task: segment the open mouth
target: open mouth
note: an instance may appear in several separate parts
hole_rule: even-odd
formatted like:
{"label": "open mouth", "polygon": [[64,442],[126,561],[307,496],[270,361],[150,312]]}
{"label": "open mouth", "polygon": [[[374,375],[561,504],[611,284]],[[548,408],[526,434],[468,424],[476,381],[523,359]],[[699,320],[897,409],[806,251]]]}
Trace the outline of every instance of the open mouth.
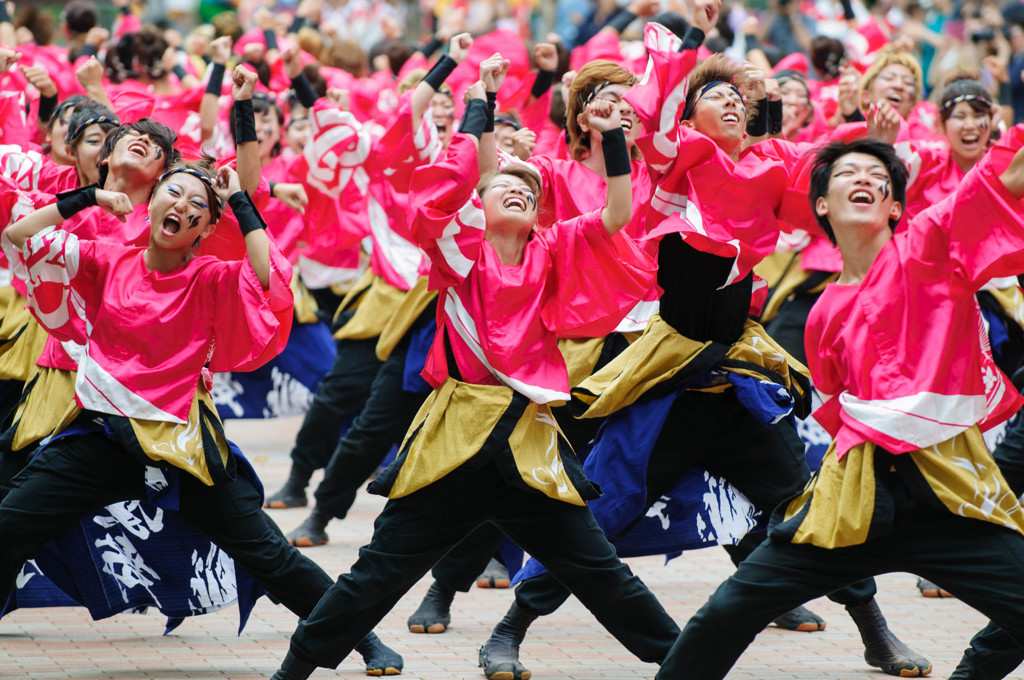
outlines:
{"label": "open mouth", "polygon": [[857,190],[852,193],[849,198],[850,202],[860,204],[872,205],[875,201],[874,197],[868,192],[864,190]]}
{"label": "open mouth", "polygon": [[961,136],[961,141],[964,145],[969,146],[977,144],[980,140],[980,136],[976,134]]}
{"label": "open mouth", "polygon": [[722,117],[722,121],[726,123],[739,123],[739,115],[734,112],[726,112]]}
{"label": "open mouth", "polygon": [[516,210],[526,213],[528,206],[526,199],[517,195],[513,195],[505,198],[502,205],[505,209],[512,210]]}
{"label": "open mouth", "polygon": [[181,228],[181,218],[172,213],[166,216],[161,226],[161,230],[165,235],[172,236],[178,233]]}
{"label": "open mouth", "polygon": [[436,128],[439,136],[444,137],[447,133],[448,127],[447,123],[436,123]]}
{"label": "open mouth", "polygon": [[891,93],[887,95],[886,99],[894,105],[897,106],[903,103],[903,97],[896,93]]}
{"label": "open mouth", "polygon": [[631,130],[633,127],[633,123],[632,116],[625,116],[621,118],[621,127],[625,130]]}
{"label": "open mouth", "polygon": [[144,140],[139,140],[137,141],[132,141],[128,146],[128,151],[136,154],[142,157],[148,157],[149,146]]}

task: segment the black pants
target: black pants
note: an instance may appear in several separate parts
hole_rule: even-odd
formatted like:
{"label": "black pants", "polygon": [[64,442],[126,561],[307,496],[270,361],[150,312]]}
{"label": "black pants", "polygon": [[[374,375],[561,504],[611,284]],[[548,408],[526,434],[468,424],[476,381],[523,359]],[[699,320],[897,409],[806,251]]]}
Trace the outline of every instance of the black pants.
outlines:
{"label": "black pants", "polygon": [[[34,556],[41,545],[67,529],[87,513],[118,501],[146,499],[144,479],[146,464],[100,434],[87,434],[60,439],[46,448],[11,480],[9,492],[0,505],[0,602],[8,599],[23,563]],[[301,618],[307,617],[333,581],[321,568],[287,543],[274,523],[262,512],[259,491],[241,476],[209,487],[190,475],[181,474],[180,517],[227,553],[274,597]]]}
{"label": "black pants", "polygon": [[[317,508],[334,517],[343,519],[354,501],[358,491],[380,464],[392,444],[399,444],[428,393],[414,393],[403,390],[403,375],[408,343],[401,343],[376,371],[364,400],[357,404],[346,396],[340,407],[347,410],[355,406],[358,414],[349,429],[336,445],[325,467],[324,477],[315,493]],[[349,370],[352,376],[357,372]]]}
{"label": "black pants", "polygon": [[911,572],[933,581],[997,622],[1013,640],[1024,641],[1024,538],[1015,532],[984,521],[964,518],[947,513],[924,519],[913,517],[895,521],[892,533],[857,546],[831,550],[767,539],[710,598],[685,627],[657,677],[666,680],[707,680],[723,678],[753,639],[770,621],[797,605],[878,573]]}
{"label": "black pants", "polygon": [[645,661],[660,662],[677,635],[678,628],[644,584],[618,558],[587,507],[574,506],[513,485],[503,479],[494,461],[474,470],[472,460],[431,485],[405,497],[389,501],[375,523],[374,535],[348,574],[342,575],[292,637],[291,650],[298,658],[327,667],[336,667],[354,646],[443,555],[482,524],[490,522],[539,559],[572,590],[601,623],[634,654]]}
{"label": "black pants", "polygon": [[298,433],[291,455],[293,467],[307,474],[327,466],[338,444],[342,426],[346,420],[358,414],[369,397],[372,384],[382,364],[375,355],[377,338],[363,340],[342,340],[337,342],[337,351],[333,365],[321,380]]}
{"label": "black pants", "polygon": [[[998,626],[991,622],[972,638],[969,648],[965,652],[963,660],[969,663],[979,680],[999,680],[1005,677],[1024,662],[1024,646],[1016,643],[1013,638]],[[1019,415],[1007,431],[1003,440],[993,451],[993,457],[1015,495],[1024,494],[1024,416]]]}
{"label": "black pants", "polygon": [[[810,478],[802,443],[793,428],[786,422],[771,426],[760,425],[740,403],[731,390],[720,393],[685,392],[674,403],[652,452],[647,473],[647,508],[671,489],[687,469],[696,466],[723,477],[747,497],[761,511],[770,515],[777,505],[800,492]],[[550,574],[543,574],[523,583],[516,591],[517,605],[540,616],[552,613],[567,599],[569,592]],[[829,594],[830,599],[844,605],[865,605],[875,596],[876,588],[873,578]],[[739,545],[726,547],[734,563],[739,565],[764,539],[765,533],[747,534]]]}

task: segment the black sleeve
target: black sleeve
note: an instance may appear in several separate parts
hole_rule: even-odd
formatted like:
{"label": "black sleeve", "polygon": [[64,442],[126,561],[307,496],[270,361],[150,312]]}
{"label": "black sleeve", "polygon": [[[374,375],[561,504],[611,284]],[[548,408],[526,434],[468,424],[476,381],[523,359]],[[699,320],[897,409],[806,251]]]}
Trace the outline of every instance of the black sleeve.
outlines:
{"label": "black sleeve", "polygon": [[40,98],[38,112],[38,119],[47,123],[58,105],[58,95],[53,96],[41,96]]}
{"label": "black sleeve", "polygon": [[297,97],[304,108],[312,108],[319,97],[313,89],[311,84],[304,73],[300,73],[297,77],[291,79],[291,85]]}
{"label": "black sleeve", "polygon": [[449,56],[445,54],[431,69],[424,78],[423,81],[430,85],[436,91],[440,89],[446,79],[457,66],[456,62]]}
{"label": "black sleeve", "polygon": [[240,190],[229,197],[228,202],[236,218],[243,237],[249,233],[266,228],[266,224],[253,203],[248,193]]}
{"label": "black sleeve", "polygon": [[460,123],[459,132],[471,134],[481,139],[487,124],[487,102],[483,100],[474,98],[470,100],[466,107]]}
{"label": "black sleeve", "polygon": [[210,65],[209,73],[210,73],[205,92],[219,97],[222,94],[223,82],[225,74],[225,64],[214,63]]}
{"label": "black sleeve", "polygon": [[554,81],[556,73],[553,71],[539,70],[531,90],[531,95],[535,98],[540,98],[550,89]]}
{"label": "black sleeve", "polygon": [[97,205],[96,195],[97,187],[96,183],[88,186],[57,194],[56,206],[61,217],[67,219],[85,208]]}
{"label": "black sleeve", "polygon": [[843,114],[846,122],[862,122],[867,121],[863,113],[858,107],[851,115],[847,116]]}
{"label": "black sleeve", "polygon": [[698,48],[704,43],[705,35],[703,31],[695,26],[691,25],[687,30],[678,51],[694,50]]}
{"label": "black sleeve", "polygon": [[605,27],[611,27],[617,30],[620,34],[625,31],[628,26],[638,17],[624,8],[619,10],[616,14],[612,15],[605,25]]}
{"label": "black sleeve", "polygon": [[435,36],[431,36],[430,40],[424,45],[419,48],[419,50],[428,60],[436,51],[442,47],[443,43]]}
{"label": "black sleeve", "polygon": [[245,143],[258,141],[255,123],[253,102],[250,98],[245,100],[236,100],[234,103],[235,133],[235,143],[238,145]]}

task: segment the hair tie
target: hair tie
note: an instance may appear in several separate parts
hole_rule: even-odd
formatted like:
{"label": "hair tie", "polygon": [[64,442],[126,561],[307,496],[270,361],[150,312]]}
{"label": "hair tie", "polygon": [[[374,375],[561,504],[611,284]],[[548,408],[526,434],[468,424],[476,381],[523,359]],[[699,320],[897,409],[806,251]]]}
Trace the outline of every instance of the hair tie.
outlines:
{"label": "hair tie", "polygon": [[976,101],[986,107],[991,109],[992,105],[991,101],[981,95],[971,94],[965,94],[950,99],[943,102],[941,108],[943,110],[955,106],[957,103],[964,102]]}
{"label": "hair tie", "polygon": [[616,84],[611,81],[604,81],[596,87],[589,93],[584,102],[583,108],[586,108],[596,96],[598,94],[605,88],[614,84]]}
{"label": "hair tie", "polygon": [[94,124],[110,123],[119,126],[121,121],[116,117],[104,116],[99,116],[88,119],[84,121],[73,130],[69,128],[66,138],[66,142],[70,144],[72,140],[79,136],[86,128]]}

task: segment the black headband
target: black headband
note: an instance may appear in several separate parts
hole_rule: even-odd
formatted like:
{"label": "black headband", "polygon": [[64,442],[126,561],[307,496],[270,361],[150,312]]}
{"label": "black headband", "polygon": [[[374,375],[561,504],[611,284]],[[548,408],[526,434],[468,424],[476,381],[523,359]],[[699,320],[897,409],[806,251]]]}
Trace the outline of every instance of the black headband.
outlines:
{"label": "black headband", "polygon": [[84,121],[74,129],[69,128],[66,137],[66,143],[70,145],[74,139],[83,133],[85,129],[94,124],[110,123],[115,126],[119,126],[120,122],[118,118],[109,116],[99,116],[88,119]]}
{"label": "black headband", "polygon": [[712,81],[703,86],[693,99],[685,107],[681,120],[688,120],[697,102],[712,88],[719,85],[726,85],[739,95],[742,101],[744,97],[737,87],[731,83],[724,81]]}
{"label": "black headband", "polygon": [[614,84],[616,84],[611,81],[604,81],[596,87],[589,93],[584,102],[583,108],[586,108],[593,99],[605,88]]}

